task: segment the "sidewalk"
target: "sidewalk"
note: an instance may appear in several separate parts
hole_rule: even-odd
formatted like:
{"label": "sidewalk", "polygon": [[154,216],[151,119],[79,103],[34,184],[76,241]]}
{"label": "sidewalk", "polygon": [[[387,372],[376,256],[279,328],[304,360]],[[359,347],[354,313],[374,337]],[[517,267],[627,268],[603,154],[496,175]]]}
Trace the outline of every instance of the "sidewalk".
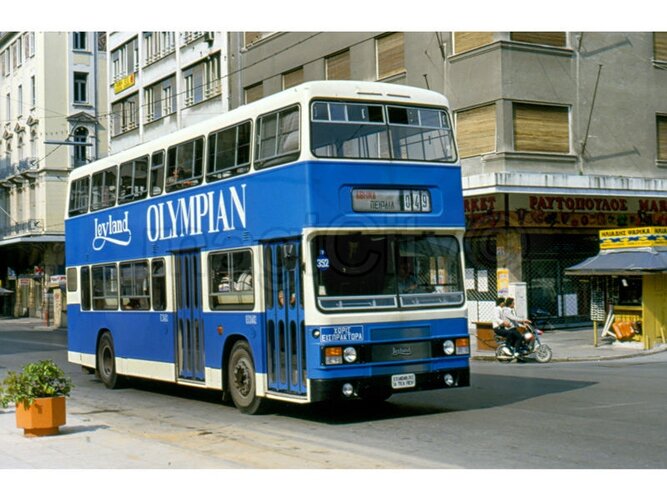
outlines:
{"label": "sidewalk", "polygon": [[[617,342],[610,338],[600,339],[600,328],[598,332],[598,346],[594,347],[594,333],[592,328],[580,328],[576,329],[546,330],[540,338],[541,342],[548,345],[552,349],[553,355],[552,362],[565,362],[590,361],[612,359],[617,359],[654,354],[660,352],[667,351],[667,344],[660,344],[649,350],[644,350],[642,342]],[[471,345],[471,358],[478,360],[495,360],[495,350],[479,349],[475,328],[470,331]]]}

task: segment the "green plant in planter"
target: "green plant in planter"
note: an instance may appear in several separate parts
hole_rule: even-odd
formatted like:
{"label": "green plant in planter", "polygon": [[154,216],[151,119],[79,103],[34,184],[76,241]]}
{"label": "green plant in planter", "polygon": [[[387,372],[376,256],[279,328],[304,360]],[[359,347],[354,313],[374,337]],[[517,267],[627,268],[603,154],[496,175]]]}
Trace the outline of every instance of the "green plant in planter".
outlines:
{"label": "green plant in planter", "polygon": [[10,403],[18,404],[22,403],[26,409],[34,403],[35,399],[62,396],[69,396],[73,385],[70,378],[66,376],[62,369],[49,359],[26,364],[20,373],[9,371],[6,377],[0,384],[0,404],[5,408]]}

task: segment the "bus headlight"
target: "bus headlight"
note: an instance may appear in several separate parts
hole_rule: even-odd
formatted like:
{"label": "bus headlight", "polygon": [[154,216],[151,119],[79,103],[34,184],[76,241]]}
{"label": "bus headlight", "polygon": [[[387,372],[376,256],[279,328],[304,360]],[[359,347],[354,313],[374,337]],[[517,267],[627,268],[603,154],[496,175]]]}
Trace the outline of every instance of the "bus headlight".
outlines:
{"label": "bus headlight", "polygon": [[353,347],[346,347],[343,352],[343,358],[346,363],[354,363],[357,359],[357,352],[355,348]]}
{"label": "bus headlight", "polygon": [[455,350],[455,345],[453,341],[451,340],[447,340],[443,342],[443,350],[444,354],[449,355],[450,355],[454,354]]}

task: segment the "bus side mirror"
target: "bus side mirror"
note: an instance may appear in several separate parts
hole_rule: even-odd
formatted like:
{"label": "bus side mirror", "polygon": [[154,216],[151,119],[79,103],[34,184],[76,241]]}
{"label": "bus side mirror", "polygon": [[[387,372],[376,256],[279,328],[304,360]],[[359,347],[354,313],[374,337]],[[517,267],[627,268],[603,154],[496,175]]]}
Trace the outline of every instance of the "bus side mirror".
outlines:
{"label": "bus side mirror", "polygon": [[297,263],[296,246],[293,244],[286,244],[282,246],[282,251],[283,261],[285,266],[289,271],[293,271],[296,267]]}

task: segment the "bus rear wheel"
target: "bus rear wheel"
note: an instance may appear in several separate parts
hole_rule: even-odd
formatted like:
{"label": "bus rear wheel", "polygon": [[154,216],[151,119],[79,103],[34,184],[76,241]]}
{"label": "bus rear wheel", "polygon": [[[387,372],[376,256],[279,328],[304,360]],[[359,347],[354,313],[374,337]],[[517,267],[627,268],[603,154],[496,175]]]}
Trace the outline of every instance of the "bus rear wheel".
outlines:
{"label": "bus rear wheel", "polygon": [[266,399],[256,396],[256,383],[254,363],[249,345],[246,341],[239,341],[234,344],[229,358],[227,379],[229,388],[229,394],[234,404],[242,413],[249,414],[258,414],[265,410],[267,404]]}
{"label": "bus rear wheel", "polygon": [[113,389],[120,387],[120,378],[116,372],[115,361],[115,352],[112,338],[110,332],[105,332],[100,339],[97,350],[97,367],[96,374],[108,389]]}

